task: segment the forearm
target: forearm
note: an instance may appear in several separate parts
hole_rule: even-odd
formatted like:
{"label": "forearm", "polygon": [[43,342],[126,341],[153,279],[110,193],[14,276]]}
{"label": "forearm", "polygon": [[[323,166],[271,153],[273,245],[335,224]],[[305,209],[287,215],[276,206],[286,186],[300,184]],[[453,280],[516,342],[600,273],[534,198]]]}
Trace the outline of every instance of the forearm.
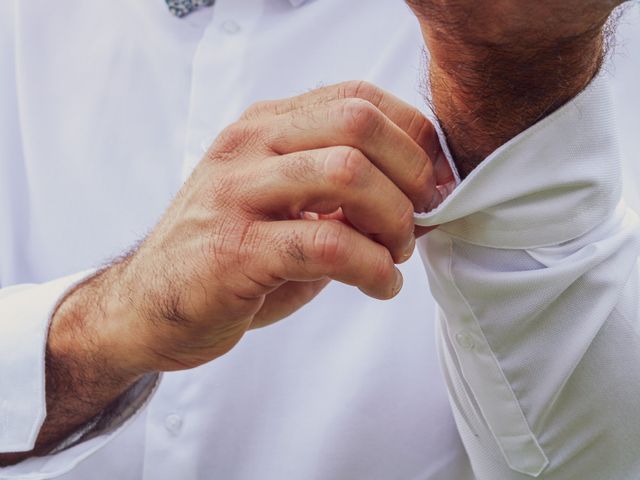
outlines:
{"label": "forearm", "polygon": [[110,280],[110,272],[102,272],[79,285],[66,296],[53,315],[46,348],[46,398],[47,414],[33,450],[26,452],[0,454],[0,466],[10,465],[31,457],[45,454],[77,429],[101,413],[108,413],[113,402],[141,377],[142,373],[129,366],[127,356],[120,353],[121,347],[116,340],[127,336],[125,332],[118,336],[110,331],[119,314],[117,303],[106,299],[104,292],[114,290],[107,287]]}
{"label": "forearm", "polygon": [[[423,33],[429,52],[429,83],[432,105],[440,121],[448,143],[461,175],[465,177],[492,151],[552,112],[572,98],[588,84],[599,70],[604,54],[603,27],[608,16],[601,11],[577,25],[566,22],[538,30],[525,28],[520,24],[537,13],[525,12],[519,17],[514,13],[500,11],[492,12],[493,17],[481,22],[477,32],[470,24],[471,20],[462,20],[455,14],[433,5],[431,1],[416,2],[413,7],[419,15]],[[430,16],[420,16],[427,3]],[[508,16],[508,19],[495,20],[498,15]],[[468,16],[480,15],[471,11]]]}
{"label": "forearm", "polygon": [[[637,478],[640,466],[628,445],[638,444],[638,425],[635,421],[638,375],[627,367],[638,363],[637,312],[639,233],[637,219],[620,204],[620,169],[612,107],[604,78],[593,79],[604,57],[603,26],[615,3],[602,0],[479,1],[416,0],[414,4],[433,8],[420,19],[430,54],[432,101],[462,176],[477,168],[435,212],[420,218],[420,225],[441,225],[420,245],[434,295],[440,307],[441,352],[456,421],[478,479],[563,478]],[[468,10],[455,12],[461,4]]]}
{"label": "forearm", "polygon": [[602,34],[598,34],[593,38],[582,38],[564,42],[547,50],[531,51],[527,55],[506,51],[489,51],[485,50],[465,52],[468,58],[457,60],[446,56],[432,58],[430,69],[430,81],[433,105],[441,124],[457,166],[462,177],[466,177],[479,163],[498,147],[560,107],[583,89],[598,71],[603,52]]}
{"label": "forearm", "polygon": [[520,471],[535,477],[543,471],[544,479],[577,478],[637,478],[640,467],[628,446],[638,443],[638,424],[634,422],[639,384],[636,372],[627,369],[640,361],[637,332],[638,258],[640,241],[637,219],[619,203],[621,182],[613,113],[605,79],[597,78],[575,99],[490,156],[452,194],[440,209],[420,219],[422,225],[442,225],[424,239],[421,248],[430,278],[430,286],[443,314],[440,322],[443,362],[456,418],[478,479],[521,479]]}

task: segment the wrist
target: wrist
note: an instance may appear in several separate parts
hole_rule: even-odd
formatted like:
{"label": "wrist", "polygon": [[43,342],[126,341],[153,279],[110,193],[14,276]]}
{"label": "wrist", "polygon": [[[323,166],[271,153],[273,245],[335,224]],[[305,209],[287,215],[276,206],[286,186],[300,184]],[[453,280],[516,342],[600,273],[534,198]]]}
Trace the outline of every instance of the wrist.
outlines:
{"label": "wrist", "polygon": [[522,45],[499,48],[473,44],[461,45],[445,44],[427,40],[430,50],[430,88],[432,104],[444,130],[450,148],[462,175],[465,176],[495,149],[563,105],[587,86],[599,70],[604,54],[602,33],[589,33],[577,38],[560,40],[552,45],[537,45],[526,49]]}
{"label": "wrist", "polygon": [[119,265],[115,265],[96,274],[73,289],[61,302],[52,317],[47,344],[47,357],[50,364],[82,366],[82,376],[89,382],[93,376],[110,385],[114,391],[120,391],[133,383],[148,371],[138,357],[134,343],[136,336],[134,329],[135,323],[130,310],[123,300],[123,296],[118,293],[117,284],[114,278]]}
{"label": "wrist", "polygon": [[126,310],[113,301],[113,297],[106,294],[109,290],[108,286],[109,268],[91,277],[71,290],[60,303],[52,316],[46,346],[45,367],[47,418],[40,431],[33,451],[0,459],[0,463],[5,462],[12,463],[34,455],[45,454],[62,438],[107,408],[145,373],[127,352],[131,332],[121,328],[120,318],[126,316]]}
{"label": "wrist", "polygon": [[588,0],[584,3],[547,1],[529,2],[510,0],[503,2],[474,1],[448,2],[441,0],[407,0],[419,20],[429,55],[429,79],[430,101],[440,122],[461,175],[465,176],[495,149],[563,105],[585,88],[597,73],[604,57],[604,27],[611,12],[621,0]]}

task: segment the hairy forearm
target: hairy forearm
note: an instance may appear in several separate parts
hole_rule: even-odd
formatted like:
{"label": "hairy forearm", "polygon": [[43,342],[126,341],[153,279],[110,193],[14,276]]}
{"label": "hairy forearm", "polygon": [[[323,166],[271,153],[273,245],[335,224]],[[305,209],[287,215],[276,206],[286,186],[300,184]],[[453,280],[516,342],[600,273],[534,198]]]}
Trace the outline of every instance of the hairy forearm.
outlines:
{"label": "hairy forearm", "polygon": [[0,454],[0,466],[11,465],[30,457],[45,454],[66,437],[100,413],[109,411],[111,403],[141,377],[140,373],[128,368],[126,359],[118,359],[119,346],[108,338],[118,338],[111,335],[109,322],[118,314],[114,310],[112,302],[107,302],[104,292],[108,291],[109,273],[103,272],[81,285],[67,295],[53,316],[48,338],[46,356],[46,399],[47,415],[33,450],[28,452]]}
{"label": "hairy forearm", "polygon": [[[432,6],[429,17],[419,15],[424,36],[429,52],[429,79],[430,101],[439,119],[461,175],[466,176],[492,151],[555,110],[579,93],[597,74],[604,56],[604,38],[603,27],[607,17],[601,13],[578,25],[559,23],[544,30],[528,29],[524,20],[527,15],[520,21],[515,14],[496,11],[494,16],[485,20],[478,30],[468,26],[474,12],[462,21],[453,12],[454,22],[448,14]],[[517,19],[511,22],[495,17],[501,13]],[[419,10],[432,3],[428,0],[413,8]]]}
{"label": "hairy forearm", "polygon": [[451,58],[432,58],[430,68],[430,84],[433,106],[440,121],[458,168],[463,177],[467,175],[491,152],[571,99],[587,85],[597,72],[601,62],[603,51],[601,34],[595,37],[560,43],[548,49],[535,50],[522,54],[496,50],[468,52],[468,58],[459,62]]}

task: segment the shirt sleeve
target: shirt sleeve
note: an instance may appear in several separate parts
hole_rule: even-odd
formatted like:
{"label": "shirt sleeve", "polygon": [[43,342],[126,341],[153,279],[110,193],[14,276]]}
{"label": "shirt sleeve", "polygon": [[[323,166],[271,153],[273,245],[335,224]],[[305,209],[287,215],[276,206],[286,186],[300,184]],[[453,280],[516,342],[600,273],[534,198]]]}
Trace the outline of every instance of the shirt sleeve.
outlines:
{"label": "shirt sleeve", "polygon": [[638,219],[621,198],[621,167],[610,96],[606,80],[601,76],[571,102],[495,151],[453,191],[435,211],[416,216],[417,225],[442,225],[420,240],[420,251],[427,270],[431,290],[439,305],[438,322],[439,351],[455,418],[478,480],[562,479],[625,480],[640,477],[640,403],[640,283],[640,239]]}
{"label": "shirt sleeve", "polygon": [[[45,385],[45,357],[47,336],[51,316],[59,302],[69,290],[94,272],[88,271],[55,280],[51,282],[37,285],[21,285],[0,289],[0,452],[19,452],[33,449],[37,436],[46,416]],[[57,445],[48,456],[29,459],[10,467],[0,468],[0,479],[43,479],[55,477],[71,469],[81,460],[103,446],[124,427],[149,401],[159,382],[159,375],[148,375],[121,396],[108,414],[101,414]]]}

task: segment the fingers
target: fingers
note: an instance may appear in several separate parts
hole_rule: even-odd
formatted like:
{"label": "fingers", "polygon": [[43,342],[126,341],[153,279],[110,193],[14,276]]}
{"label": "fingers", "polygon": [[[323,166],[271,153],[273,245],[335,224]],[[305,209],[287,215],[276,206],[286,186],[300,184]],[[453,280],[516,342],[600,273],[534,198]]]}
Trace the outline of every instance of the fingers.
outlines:
{"label": "fingers", "polygon": [[[416,108],[374,85],[364,81],[349,81],[313,90],[301,95],[281,100],[275,100],[256,103],[243,114],[242,120],[258,120],[273,116],[286,115],[299,110],[309,111],[336,101],[350,99],[361,99],[371,104],[376,108],[423,149],[435,165],[441,151],[440,144],[435,129],[429,120]],[[435,171],[437,184],[443,184],[450,180],[451,172],[446,161]]]}
{"label": "fingers", "polygon": [[386,248],[338,221],[328,220],[309,221],[305,220],[290,220],[292,221],[264,222],[253,226],[260,230],[258,235],[269,245],[263,249],[264,254],[260,256],[256,270],[267,272],[271,277],[289,281],[315,281],[326,277],[357,287],[366,294],[376,299],[390,299],[398,293],[402,285],[402,276],[395,266],[390,254]]}
{"label": "fingers", "polygon": [[[423,130],[423,135],[425,138],[418,142],[424,148],[431,148],[432,150],[428,157],[432,160],[435,180],[437,185],[445,185],[455,181],[454,175],[443,151],[435,128],[432,125],[431,128]],[[424,147],[425,144],[431,147]]]}
{"label": "fingers", "polygon": [[262,328],[290,315],[309,302],[319,294],[330,282],[330,278],[323,278],[319,280],[303,282],[289,282],[285,283],[266,296],[265,300],[257,314],[255,315],[251,324],[250,329]]}
{"label": "fingers", "polygon": [[285,99],[260,102],[253,105],[243,114],[243,118],[251,120],[267,116],[287,114],[298,109],[315,107],[339,100],[358,98],[366,101],[372,104],[381,111],[393,122],[415,140],[419,138],[422,131],[430,125],[428,121],[419,110],[384,90],[370,83],[363,81],[348,81],[312,90],[301,95]]}
{"label": "fingers", "polygon": [[425,235],[436,228],[438,227],[434,226],[425,227],[421,226],[416,226],[414,232],[415,238],[417,239]]}
{"label": "fingers", "polygon": [[425,151],[402,130],[369,102],[359,99],[339,100],[307,110],[299,110],[275,117],[271,123],[268,145],[275,153],[282,154],[341,145],[351,146],[361,151],[366,157],[410,198],[417,212],[425,212],[431,203],[435,192],[435,182],[432,163]]}
{"label": "fingers", "polygon": [[254,193],[248,201],[255,208],[268,215],[287,213],[287,218],[299,218],[302,212],[315,212],[321,214],[330,214],[341,208],[345,219],[357,229],[385,246],[397,263],[407,260],[413,252],[414,244],[413,206],[410,200],[379,170],[358,150],[351,147],[334,147],[273,157],[260,164],[255,174]]}

